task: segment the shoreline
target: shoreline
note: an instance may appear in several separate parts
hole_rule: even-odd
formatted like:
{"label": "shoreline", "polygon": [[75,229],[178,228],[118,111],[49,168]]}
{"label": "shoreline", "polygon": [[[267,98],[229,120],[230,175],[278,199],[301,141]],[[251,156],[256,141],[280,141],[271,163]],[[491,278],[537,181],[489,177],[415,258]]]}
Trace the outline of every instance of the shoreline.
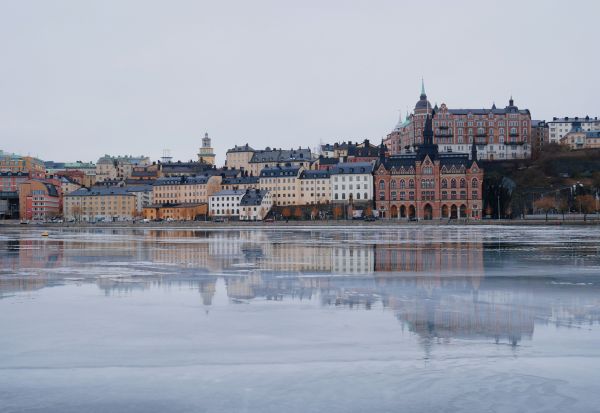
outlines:
{"label": "shoreline", "polygon": [[537,220],[531,219],[521,220],[482,220],[478,221],[464,220],[407,221],[403,220],[386,219],[369,222],[359,220],[287,221],[275,221],[271,222],[257,221],[233,221],[218,223],[207,221],[154,222],[144,223],[121,222],[77,223],[36,223],[22,224],[18,221],[0,221],[0,228],[5,227],[13,228],[17,227],[25,229],[30,228],[127,228],[153,229],[160,228],[166,229],[195,228],[200,229],[204,228],[211,229],[240,227],[257,228],[316,227],[372,227],[395,226],[455,226],[459,227],[466,226],[554,226],[600,226],[600,221],[590,219],[586,221],[580,220]]}

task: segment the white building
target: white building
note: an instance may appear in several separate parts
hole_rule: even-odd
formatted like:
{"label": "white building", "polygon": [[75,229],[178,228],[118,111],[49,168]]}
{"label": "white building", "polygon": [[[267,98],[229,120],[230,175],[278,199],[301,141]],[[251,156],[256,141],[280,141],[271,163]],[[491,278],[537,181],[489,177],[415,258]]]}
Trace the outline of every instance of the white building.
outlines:
{"label": "white building", "polygon": [[373,177],[374,161],[372,162],[340,163],[330,169],[331,179],[330,185],[332,197],[331,199],[333,203],[365,202],[371,202],[373,199]]}
{"label": "white building", "polygon": [[240,214],[239,216],[240,220],[255,221],[263,220],[273,206],[273,200],[270,192],[254,189],[247,189],[240,202]]}
{"label": "white building", "polygon": [[549,130],[549,143],[560,143],[560,141],[565,135],[571,131],[574,122],[579,122],[581,128],[584,132],[596,130],[600,130],[600,120],[596,117],[592,118],[588,116],[583,117],[568,117],[560,118],[554,117],[552,121],[548,121],[547,123]]}
{"label": "white building", "polygon": [[240,201],[247,191],[243,190],[223,190],[213,194],[213,195],[209,197],[209,215],[212,217],[239,217],[240,213]]}

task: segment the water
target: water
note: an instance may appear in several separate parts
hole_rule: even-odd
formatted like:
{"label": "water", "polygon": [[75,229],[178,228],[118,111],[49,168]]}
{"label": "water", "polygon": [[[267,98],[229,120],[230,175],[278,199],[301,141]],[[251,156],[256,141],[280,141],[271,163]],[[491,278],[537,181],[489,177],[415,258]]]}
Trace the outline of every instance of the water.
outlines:
{"label": "water", "polygon": [[600,231],[592,227],[395,227],[258,229],[177,230],[147,229],[56,229],[45,239],[40,230],[0,228],[0,411],[5,412],[352,412],[600,412]]}

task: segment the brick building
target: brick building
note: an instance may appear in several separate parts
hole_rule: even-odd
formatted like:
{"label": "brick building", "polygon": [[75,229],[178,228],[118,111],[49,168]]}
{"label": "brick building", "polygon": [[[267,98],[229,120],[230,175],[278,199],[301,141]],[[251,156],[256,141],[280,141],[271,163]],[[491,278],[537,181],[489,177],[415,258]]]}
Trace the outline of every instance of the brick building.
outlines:
{"label": "brick building", "polygon": [[53,183],[37,179],[31,179],[20,184],[19,189],[19,214],[21,219],[26,220],[46,220],[60,215],[62,203],[60,188],[60,184],[57,186]]}
{"label": "brick building", "polygon": [[438,107],[432,108],[425,92],[423,85],[421,94],[412,114],[398,124],[384,141],[392,156],[414,150],[419,145],[423,143],[423,134],[426,117],[432,117],[432,126],[435,132],[434,143],[438,145],[440,152],[464,153],[468,155],[472,143],[476,142],[479,159],[489,160],[526,159],[531,157],[531,115],[528,109],[518,109],[511,96],[508,106],[498,109],[494,103],[491,108],[475,109],[449,109],[445,103]]}
{"label": "brick building", "polygon": [[438,145],[434,143],[433,121],[435,114],[426,117],[423,132],[424,142],[417,147],[415,152],[387,157],[382,156],[374,172],[375,203],[380,215],[385,218],[408,219],[472,218],[480,220],[482,213],[482,191],[483,171],[477,164],[477,145],[471,144],[471,155],[439,152]]}

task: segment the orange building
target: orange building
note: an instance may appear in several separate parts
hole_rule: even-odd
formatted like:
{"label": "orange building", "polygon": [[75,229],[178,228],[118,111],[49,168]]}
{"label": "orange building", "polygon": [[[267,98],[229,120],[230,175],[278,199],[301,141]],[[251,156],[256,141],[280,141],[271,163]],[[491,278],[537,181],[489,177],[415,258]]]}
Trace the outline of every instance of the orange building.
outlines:
{"label": "orange building", "polygon": [[45,176],[45,166],[42,160],[29,156],[23,156],[15,154],[11,154],[1,151],[0,152],[0,172],[11,172],[15,173],[20,172],[24,172],[29,174],[30,178],[36,178],[43,179]]}
{"label": "orange building", "polygon": [[152,220],[161,219],[170,219],[180,221],[190,221],[198,219],[200,217],[206,217],[208,213],[208,204],[204,203],[181,203],[183,204],[161,205],[152,205],[143,208],[143,214],[144,218]]}
{"label": "orange building", "polygon": [[60,215],[61,211],[61,193],[59,187],[50,182],[36,179],[31,179],[20,184],[19,189],[19,214],[21,219],[30,220],[45,220]]}

